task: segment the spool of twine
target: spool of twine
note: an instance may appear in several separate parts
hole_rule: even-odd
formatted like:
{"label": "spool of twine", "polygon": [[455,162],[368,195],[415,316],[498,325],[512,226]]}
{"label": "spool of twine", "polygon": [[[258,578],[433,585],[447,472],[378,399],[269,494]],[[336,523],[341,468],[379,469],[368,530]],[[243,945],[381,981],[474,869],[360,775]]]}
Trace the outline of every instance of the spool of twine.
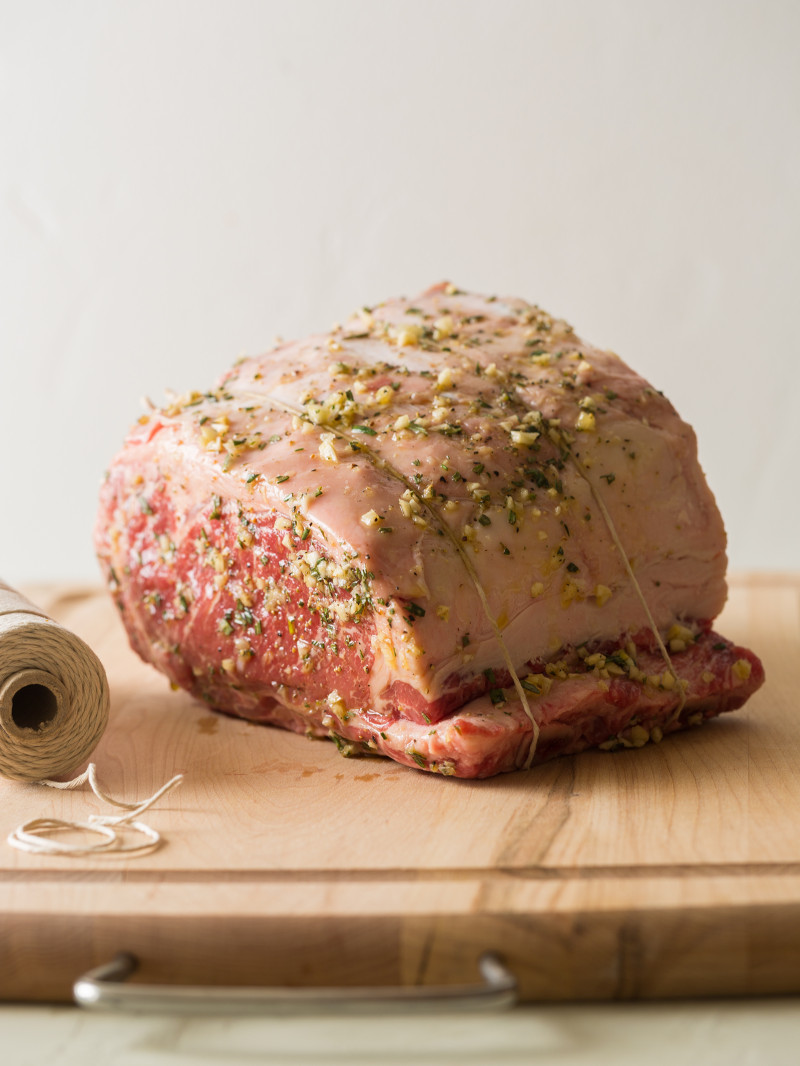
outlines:
{"label": "spool of twine", "polygon": [[78,637],[54,621],[12,588],[0,581],[0,775],[14,780],[37,781],[70,773],[87,760],[101,738],[108,720],[109,692],[105,671],[93,651]]}

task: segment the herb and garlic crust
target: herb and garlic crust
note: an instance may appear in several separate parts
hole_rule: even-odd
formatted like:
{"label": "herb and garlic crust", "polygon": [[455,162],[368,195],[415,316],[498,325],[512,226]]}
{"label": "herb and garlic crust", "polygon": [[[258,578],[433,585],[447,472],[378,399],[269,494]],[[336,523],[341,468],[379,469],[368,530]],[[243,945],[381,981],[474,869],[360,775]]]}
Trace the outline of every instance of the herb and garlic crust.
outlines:
{"label": "herb and garlic crust", "polygon": [[190,393],[140,419],[107,474],[96,531],[97,550],[134,648],[177,683],[219,710],[334,739],[344,752],[369,751],[448,776],[483,777],[589,747],[635,746],[742,704],[764,679],[758,658],[710,631],[725,601],[725,534],[719,513],[698,463],[694,434],[665,399],[611,352],[596,350],[575,336],[570,326],[522,300],[479,297],[440,284],[413,301],[397,300],[362,310],[342,327],[240,362],[208,393]]}

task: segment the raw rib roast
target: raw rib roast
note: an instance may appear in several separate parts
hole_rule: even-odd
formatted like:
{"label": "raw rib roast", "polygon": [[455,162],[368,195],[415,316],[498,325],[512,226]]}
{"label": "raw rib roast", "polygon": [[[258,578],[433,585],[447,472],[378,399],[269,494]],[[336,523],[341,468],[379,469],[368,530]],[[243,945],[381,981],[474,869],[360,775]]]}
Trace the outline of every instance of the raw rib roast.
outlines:
{"label": "raw rib roast", "polygon": [[447,776],[484,777],[590,747],[635,747],[743,704],[764,680],[758,657],[711,631],[726,598],[725,529],[697,459],[695,436],[666,399],[612,353],[589,347],[564,323],[523,300],[479,297],[441,284],[413,301],[393,300],[363,311],[339,328],[237,363],[210,392],[187,394],[141,418],[107,473],[96,531],[97,551],[134,649],[176,683],[218,710],[336,741],[343,753],[371,752]]}

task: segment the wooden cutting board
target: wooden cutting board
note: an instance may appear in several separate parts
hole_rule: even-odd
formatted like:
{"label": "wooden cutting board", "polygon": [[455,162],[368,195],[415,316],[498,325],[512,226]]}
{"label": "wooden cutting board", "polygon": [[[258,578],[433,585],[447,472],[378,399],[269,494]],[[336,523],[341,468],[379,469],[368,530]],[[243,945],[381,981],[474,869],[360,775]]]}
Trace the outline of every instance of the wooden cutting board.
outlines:
{"label": "wooden cutting board", "polygon": [[[148,795],[178,771],[187,777],[148,817],[168,840],[156,854],[135,860],[31,857],[0,843],[0,999],[19,1000],[68,999],[74,978],[125,949],[141,957],[143,981],[298,984],[429,984],[475,980],[477,957],[488,948],[501,954],[519,978],[523,999],[626,998],[800,992],[800,697],[794,675],[800,661],[800,575],[745,576],[734,581],[720,631],[758,651],[765,663],[768,682],[743,710],[661,743],[615,754],[589,753],[482,782],[463,782],[410,770],[380,759],[343,759],[333,745],[216,715],[178,691],[132,654],[106,594],[86,588],[33,588],[30,597],[90,643],[107,667],[112,691],[111,723],[95,755],[102,783],[115,796],[129,800]],[[42,814],[81,820],[102,805],[87,791],[66,793],[0,780],[0,840],[20,822]]]}

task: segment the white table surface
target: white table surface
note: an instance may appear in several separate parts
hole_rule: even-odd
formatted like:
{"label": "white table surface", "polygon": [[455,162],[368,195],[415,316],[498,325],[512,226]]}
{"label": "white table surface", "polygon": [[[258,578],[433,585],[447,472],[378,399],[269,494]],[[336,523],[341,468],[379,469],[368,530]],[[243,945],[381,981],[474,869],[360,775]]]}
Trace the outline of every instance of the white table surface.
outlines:
{"label": "white table surface", "polygon": [[0,1061],[9,1066],[179,1066],[265,1063],[275,1066],[315,1066],[380,1063],[389,1066],[508,1066],[546,1064],[556,1066],[765,1066],[796,1066],[800,1061],[800,999],[794,996],[768,999],[665,1003],[529,1006],[501,1014],[461,1016],[453,1014],[354,1019],[314,1017],[305,1019],[193,1018],[148,1015],[92,1014],[73,1007],[0,1006]]}

